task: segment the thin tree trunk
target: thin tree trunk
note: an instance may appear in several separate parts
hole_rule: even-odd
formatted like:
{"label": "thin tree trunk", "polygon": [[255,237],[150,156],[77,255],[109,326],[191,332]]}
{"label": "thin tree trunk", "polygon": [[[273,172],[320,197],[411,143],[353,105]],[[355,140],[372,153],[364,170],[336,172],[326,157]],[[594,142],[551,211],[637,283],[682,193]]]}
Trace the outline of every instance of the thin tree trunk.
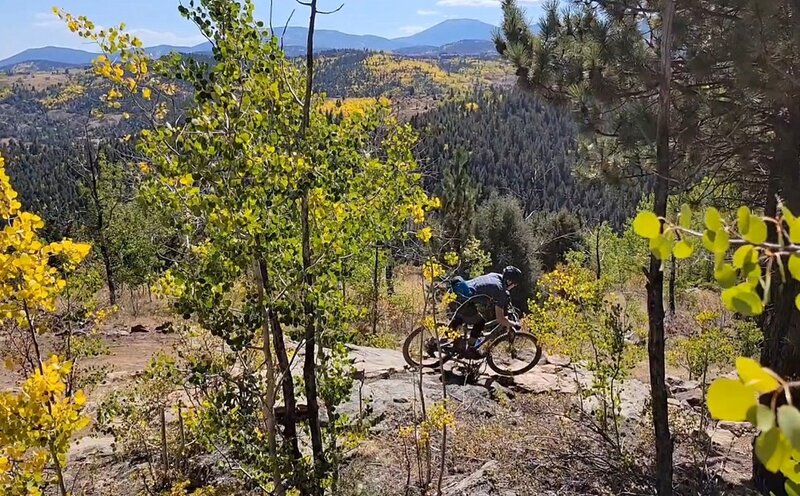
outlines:
{"label": "thin tree trunk", "polygon": [[321,483],[323,477],[325,465],[325,457],[320,423],[316,371],[316,308],[312,301],[313,295],[314,278],[311,272],[312,259],[310,244],[310,234],[308,197],[307,193],[302,199],[301,205],[302,227],[302,242],[304,277],[304,312],[306,317],[304,337],[306,342],[303,373],[308,411],[308,421],[312,445],[312,453],[314,461],[314,479],[312,485],[312,495],[319,496],[323,494]]}
{"label": "thin tree trunk", "polygon": [[276,426],[274,406],[276,394],[275,373],[275,367],[272,356],[268,318],[265,303],[264,284],[260,271],[256,266],[257,285],[262,314],[262,342],[266,371],[266,397],[263,402],[263,413],[267,434],[268,448],[272,465],[273,482],[275,486],[275,496],[285,496],[285,489],[282,478],[281,468],[278,455],[276,435]]}
{"label": "thin tree trunk", "polygon": [[387,260],[385,272],[386,273],[387,293],[389,295],[394,295],[394,260],[392,252],[390,248],[387,255]]}
{"label": "thin tree trunk", "polygon": [[373,296],[372,323],[372,332],[373,336],[377,334],[378,312],[378,302],[379,292],[378,281],[379,259],[380,250],[379,246],[376,242],[373,272]]}
{"label": "thin tree trunk", "polygon": [[169,463],[168,448],[166,430],[166,419],[165,408],[162,406],[159,413],[160,419],[161,452],[162,476],[162,482],[166,485],[169,480]]}
{"label": "thin tree trunk", "polygon": [[185,425],[183,417],[182,404],[180,400],[177,407],[179,427],[180,444],[179,447],[179,461],[181,470],[185,471],[187,467],[186,460],[186,440]]}
{"label": "thin tree trunk", "polygon": [[597,227],[595,241],[595,250],[596,272],[596,279],[598,280],[602,277],[601,252],[600,243],[602,224]]}
{"label": "thin tree trunk", "polygon": [[[112,306],[116,304],[117,301],[116,296],[116,288],[114,280],[114,272],[110,252],[106,238],[104,234],[100,234],[100,249],[106,275],[107,286],[109,294],[109,301]],[[97,224],[99,228],[104,225],[103,217],[100,212],[98,215],[98,220]]]}
{"label": "thin tree trunk", "polygon": [[50,454],[54,464],[54,469],[56,473],[56,477],[59,489],[60,496],[68,496],[68,492],[66,488],[65,480],[64,476],[63,469],[59,460],[58,455],[58,451],[53,441],[49,443]]}
{"label": "thin tree trunk", "polygon": [[[322,480],[324,475],[326,462],[320,425],[316,370],[316,309],[312,300],[313,296],[312,291],[315,283],[312,271],[312,257],[310,237],[309,196],[307,189],[301,198],[302,250],[304,294],[305,332],[305,356],[303,372],[308,410],[308,422],[311,438],[314,472],[311,490],[312,495],[319,496],[323,495]],[[307,4],[310,8],[310,12],[307,43],[306,68],[306,84],[303,105],[303,118],[300,132],[302,141],[310,125],[310,115],[313,92],[314,54],[314,35],[317,12],[317,0],[310,0]]]}
{"label": "thin tree trunk", "polygon": [[87,167],[88,167],[90,192],[96,213],[95,224],[95,229],[97,230],[98,242],[106,275],[106,280],[109,293],[109,301],[112,306],[116,304],[116,293],[115,280],[109,245],[105,231],[107,226],[103,211],[103,205],[100,197],[99,186],[100,177],[101,173],[99,159],[98,155],[93,153],[91,142],[87,133],[85,137],[86,145]]}
{"label": "thin tree trunk", "polygon": [[[673,468],[672,464],[673,446],[669,428],[668,415],[665,362],[665,339],[662,262],[651,255],[647,287],[647,296],[649,325],[648,348],[651,394],[656,447],[656,488],[659,496],[667,496],[672,494]],[[659,110],[656,147],[657,163],[656,184],[654,193],[654,212],[661,217],[666,216],[671,166],[670,141],[670,104],[672,31],[675,11],[675,0],[665,0],[663,5],[662,22],[661,59],[662,71],[659,92]]]}
{"label": "thin tree trunk", "polygon": [[[282,378],[281,383],[284,399],[285,411],[282,421],[284,438],[289,445],[292,458],[295,462],[301,459],[297,436],[296,403],[294,388],[293,376],[291,372],[282,329],[277,315],[274,308],[270,305],[263,318],[268,319],[278,364],[278,370]],[[263,258],[258,261],[260,280],[263,285],[264,300],[260,304],[267,305],[266,296],[272,289],[268,271],[265,260]]]}
{"label": "thin tree trunk", "polygon": [[669,307],[670,315],[674,316],[676,311],[676,297],[675,292],[677,263],[676,258],[672,255],[670,265],[670,274],[668,288],[668,295]]}

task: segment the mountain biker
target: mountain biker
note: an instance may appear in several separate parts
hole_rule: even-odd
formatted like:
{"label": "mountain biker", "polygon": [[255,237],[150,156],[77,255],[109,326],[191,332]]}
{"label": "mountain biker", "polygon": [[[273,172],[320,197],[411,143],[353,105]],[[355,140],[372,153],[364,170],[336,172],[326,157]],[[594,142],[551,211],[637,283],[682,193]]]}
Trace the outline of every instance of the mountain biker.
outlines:
{"label": "mountain biker", "polygon": [[496,320],[498,324],[508,329],[514,325],[508,319],[506,315],[510,302],[510,291],[517,287],[522,281],[523,275],[519,268],[512,266],[508,266],[500,273],[489,273],[466,281],[460,278],[451,281],[452,288],[458,299],[450,304],[449,309],[453,315],[449,327],[455,330],[465,323],[472,326],[469,336],[469,352],[477,355],[477,348],[482,344],[480,339],[487,320]]}

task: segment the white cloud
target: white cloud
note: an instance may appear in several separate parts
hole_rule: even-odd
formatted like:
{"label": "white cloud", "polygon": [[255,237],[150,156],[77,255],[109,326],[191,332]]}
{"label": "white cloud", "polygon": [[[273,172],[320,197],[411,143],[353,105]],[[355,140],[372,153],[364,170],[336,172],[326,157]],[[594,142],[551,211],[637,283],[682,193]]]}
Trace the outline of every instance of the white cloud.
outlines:
{"label": "white cloud", "polygon": [[441,14],[439,11],[433,10],[419,9],[421,10],[417,10],[417,15],[422,16],[440,16]]}
{"label": "white cloud", "polygon": [[[436,5],[450,7],[496,7],[500,5],[500,0],[438,0]],[[538,3],[541,0],[520,0],[520,3],[527,4]]]}
{"label": "white cloud", "polygon": [[34,15],[34,19],[33,26],[38,27],[51,27],[62,26],[63,22],[52,12],[39,12]]}
{"label": "white cloud", "polygon": [[207,40],[201,34],[193,35],[181,35],[173,32],[165,31],[157,31],[141,28],[143,29],[130,29],[129,32],[141,39],[146,46],[163,45],[186,46],[193,46],[201,43]]}

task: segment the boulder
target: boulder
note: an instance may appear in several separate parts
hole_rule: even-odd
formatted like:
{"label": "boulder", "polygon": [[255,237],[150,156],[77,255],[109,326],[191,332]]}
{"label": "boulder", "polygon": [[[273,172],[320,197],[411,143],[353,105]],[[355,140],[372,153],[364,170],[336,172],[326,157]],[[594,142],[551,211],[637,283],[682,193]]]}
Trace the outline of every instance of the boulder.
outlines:
{"label": "boulder", "polygon": [[447,486],[442,489],[442,494],[446,496],[490,496],[502,494],[495,487],[493,476],[494,472],[499,468],[499,463],[491,459],[475,472],[459,481]]}
{"label": "boulder", "polygon": [[537,372],[533,371],[514,378],[514,385],[519,388],[525,391],[537,394],[548,393],[554,393],[573,394],[577,393],[578,388],[574,381],[553,373]]}
{"label": "boulder", "polygon": [[365,378],[388,377],[395,373],[402,372],[408,367],[401,352],[394,350],[347,345],[354,366],[358,371],[362,372]]}
{"label": "boulder", "polygon": [[680,402],[685,403],[692,407],[698,407],[702,406],[703,402],[703,395],[701,389],[691,389],[675,394],[674,398]]}
{"label": "boulder", "polygon": [[89,458],[108,457],[113,456],[114,452],[114,438],[109,435],[104,437],[85,437],[78,440],[71,445],[68,455],[71,461],[83,461]]}
{"label": "boulder", "polygon": [[723,429],[716,428],[718,429],[708,428],[707,433],[712,443],[719,448],[722,453],[723,453],[730,449],[737,439],[736,435],[730,431]]}
{"label": "boulder", "polygon": [[740,437],[755,431],[754,427],[750,423],[746,422],[737,422],[721,421],[717,423],[717,428],[729,431],[735,435]]}
{"label": "boulder", "polygon": [[571,365],[571,358],[567,357],[555,355],[544,355],[542,359],[542,364],[550,364],[555,365],[561,367],[565,367]]}

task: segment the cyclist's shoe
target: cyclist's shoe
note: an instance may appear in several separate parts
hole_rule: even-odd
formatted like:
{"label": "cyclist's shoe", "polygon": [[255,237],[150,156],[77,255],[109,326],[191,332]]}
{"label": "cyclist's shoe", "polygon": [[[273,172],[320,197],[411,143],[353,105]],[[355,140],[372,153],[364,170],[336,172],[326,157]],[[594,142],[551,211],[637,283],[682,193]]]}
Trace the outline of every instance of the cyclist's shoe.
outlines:
{"label": "cyclist's shoe", "polygon": [[452,348],[455,352],[460,353],[464,353],[468,351],[468,341],[462,337],[457,337],[452,343]]}
{"label": "cyclist's shoe", "polygon": [[432,358],[435,357],[438,352],[439,345],[435,339],[429,339],[426,344],[426,347],[425,345],[427,355]]}

